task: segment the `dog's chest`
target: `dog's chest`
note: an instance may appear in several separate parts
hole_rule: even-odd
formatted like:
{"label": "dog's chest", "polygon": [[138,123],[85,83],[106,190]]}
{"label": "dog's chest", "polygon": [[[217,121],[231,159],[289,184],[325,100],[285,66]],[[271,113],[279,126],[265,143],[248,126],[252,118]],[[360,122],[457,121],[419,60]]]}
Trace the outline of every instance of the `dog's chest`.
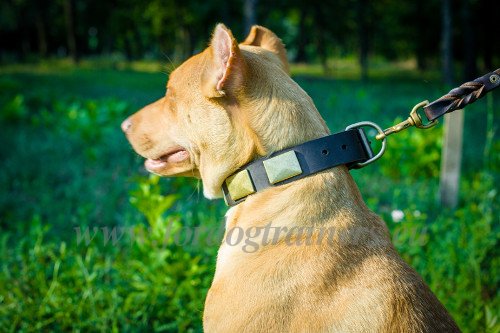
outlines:
{"label": "dog's chest", "polygon": [[230,207],[226,213],[224,218],[225,222],[226,234],[224,237],[222,244],[218,251],[217,258],[216,268],[216,272],[223,270],[223,267],[227,267],[230,263],[230,258],[232,254],[232,250],[233,250],[231,246],[226,246],[227,244],[226,238],[229,225],[231,218],[234,213],[235,207]]}

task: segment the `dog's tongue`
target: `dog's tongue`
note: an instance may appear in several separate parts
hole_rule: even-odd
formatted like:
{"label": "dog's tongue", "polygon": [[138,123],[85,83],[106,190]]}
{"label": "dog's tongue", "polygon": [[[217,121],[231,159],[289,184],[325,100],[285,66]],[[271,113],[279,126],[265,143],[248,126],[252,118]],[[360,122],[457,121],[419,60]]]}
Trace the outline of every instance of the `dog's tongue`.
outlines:
{"label": "dog's tongue", "polygon": [[159,172],[166,167],[170,163],[176,163],[181,162],[189,158],[189,153],[185,150],[179,150],[179,151],[166,155],[158,159],[147,159],[145,162],[145,166],[147,170],[154,172]]}
{"label": "dog's tongue", "polygon": [[181,150],[179,151],[169,155],[164,158],[160,159],[163,161],[171,163],[180,162],[185,160],[189,156],[187,151],[185,150]]}
{"label": "dog's tongue", "polygon": [[154,172],[162,169],[167,166],[167,162],[159,160],[147,159],[145,162],[145,166],[147,170]]}
{"label": "dog's tongue", "polygon": [[185,150],[179,150],[179,151],[166,155],[158,159],[147,159],[145,163],[147,168],[152,170],[156,170],[164,168],[168,163],[176,163],[181,162],[187,159],[189,156],[188,152]]}

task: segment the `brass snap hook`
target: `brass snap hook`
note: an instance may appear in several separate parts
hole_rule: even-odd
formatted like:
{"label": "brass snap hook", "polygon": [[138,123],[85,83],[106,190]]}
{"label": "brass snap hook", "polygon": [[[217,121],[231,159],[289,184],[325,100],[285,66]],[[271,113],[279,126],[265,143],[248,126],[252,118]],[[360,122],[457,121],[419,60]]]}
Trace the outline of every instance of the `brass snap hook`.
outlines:
{"label": "brass snap hook", "polygon": [[436,119],[426,124],[423,123],[421,117],[418,113],[418,110],[428,105],[430,103],[426,100],[415,105],[410,113],[408,118],[404,121],[400,123],[388,128],[381,133],[379,133],[376,137],[377,140],[385,139],[388,136],[394,133],[396,133],[406,129],[412,126],[422,129],[426,129],[435,126],[438,122]]}

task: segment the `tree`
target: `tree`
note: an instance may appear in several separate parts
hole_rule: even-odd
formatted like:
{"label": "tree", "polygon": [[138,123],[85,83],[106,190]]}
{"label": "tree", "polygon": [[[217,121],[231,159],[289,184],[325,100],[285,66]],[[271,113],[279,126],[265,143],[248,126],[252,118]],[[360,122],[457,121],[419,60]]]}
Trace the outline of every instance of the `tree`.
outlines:
{"label": "tree", "polygon": [[461,19],[463,35],[464,68],[463,77],[465,81],[474,79],[477,75],[476,50],[476,39],[475,37],[476,33],[475,29],[476,25],[473,21],[471,10],[471,0],[462,0],[461,11]]}
{"label": "tree", "polygon": [[308,12],[305,7],[304,10],[300,10],[299,13],[298,34],[297,37],[297,46],[296,44],[297,50],[296,55],[294,61],[301,63],[306,62],[308,58],[307,59],[306,47],[308,43],[308,35],[306,31],[307,27],[306,26],[306,21],[308,18]]}
{"label": "tree", "polygon": [[[450,208],[455,208],[458,203],[459,185],[460,179],[462,151],[463,131],[463,110],[456,111],[445,115],[445,124],[440,181],[440,200],[443,205]],[[442,55],[443,77],[445,83],[449,88],[453,83],[453,68],[452,45],[452,17],[450,0],[442,0]]]}
{"label": "tree", "polygon": [[451,0],[442,0],[441,16],[442,14],[442,29],[441,50],[442,66],[443,80],[447,86],[451,86],[453,83],[453,71],[452,38],[452,21],[451,4]]}
{"label": "tree", "polygon": [[64,0],[63,3],[65,21],[66,31],[67,44],[69,53],[71,58],[74,62],[78,61],[77,45],[76,40],[75,30],[74,9],[74,5],[73,0]]}
{"label": "tree", "polygon": [[258,0],[244,0],[244,8],[243,13],[244,11],[245,28],[245,32],[246,34],[250,32],[251,27],[257,23],[256,11],[256,7],[258,2]]}
{"label": "tree", "polygon": [[370,2],[369,0],[357,0],[357,23],[358,31],[359,53],[359,62],[361,70],[361,80],[367,80],[368,76],[368,60],[370,40],[369,18],[370,12],[369,6]]}
{"label": "tree", "polygon": [[41,57],[45,57],[47,55],[48,49],[47,33],[45,19],[45,13],[47,5],[41,1],[36,1],[35,18],[35,24],[37,32],[38,47],[39,53]]}

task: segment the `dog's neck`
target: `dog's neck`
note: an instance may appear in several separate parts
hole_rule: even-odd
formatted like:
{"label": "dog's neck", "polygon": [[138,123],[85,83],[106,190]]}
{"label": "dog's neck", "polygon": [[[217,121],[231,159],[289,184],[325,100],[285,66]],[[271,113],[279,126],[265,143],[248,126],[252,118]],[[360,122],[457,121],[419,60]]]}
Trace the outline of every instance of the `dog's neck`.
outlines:
{"label": "dog's neck", "polygon": [[[299,85],[288,76],[277,76],[272,74],[278,69],[269,67],[276,66],[269,62],[264,62],[254,53],[248,53],[244,52],[249,68],[250,75],[255,78],[248,83],[246,96],[242,97],[241,108],[244,114],[248,115],[247,120],[251,128],[255,131],[266,154],[292,146],[330,134],[329,130],[310,97]],[[266,84],[265,89],[261,84]]]}
{"label": "dog's neck", "polygon": [[248,196],[273,186],[280,186],[344,164],[350,168],[355,167],[360,163],[372,158],[373,154],[369,142],[361,129],[351,129],[317,139],[273,153],[265,157],[255,160],[239,170],[226,179],[222,187],[226,204],[233,206],[245,200]]}
{"label": "dog's neck", "polygon": [[[310,97],[287,75],[272,76],[279,68],[271,62],[261,60],[259,53],[249,52],[242,48],[243,54],[248,64],[248,71],[247,75],[253,78],[245,87],[245,91],[236,97],[229,97],[225,99],[224,106],[233,119],[235,128],[232,146],[229,150],[231,155],[225,155],[225,160],[231,164],[218,169],[218,173],[209,176],[204,182],[206,194],[216,193],[216,195],[207,195],[211,198],[221,197],[221,186],[225,179],[241,167],[253,160],[271,153],[315,139],[329,135],[329,130]],[[266,87],[261,86],[266,83]]]}
{"label": "dog's neck", "polygon": [[[264,227],[271,223],[273,227],[320,227],[335,223],[334,227],[341,227],[340,223],[348,223],[353,219],[348,217],[354,212],[367,212],[368,210],[352,177],[345,166],[339,166],[284,185],[271,188],[253,195],[243,202],[231,208],[226,217],[226,228],[240,227],[246,230],[253,227]],[[258,210],[260,219],[252,218]]]}

